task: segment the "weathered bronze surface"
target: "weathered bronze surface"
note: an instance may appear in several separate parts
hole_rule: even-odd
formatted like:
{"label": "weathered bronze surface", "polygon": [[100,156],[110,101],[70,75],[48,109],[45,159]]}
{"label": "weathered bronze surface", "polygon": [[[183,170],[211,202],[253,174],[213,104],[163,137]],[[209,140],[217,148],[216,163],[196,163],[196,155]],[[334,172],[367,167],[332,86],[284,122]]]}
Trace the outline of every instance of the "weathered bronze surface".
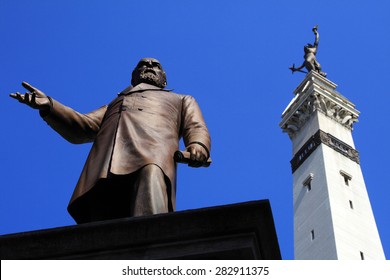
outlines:
{"label": "weathered bronze surface", "polygon": [[158,60],[151,58],[140,59],[132,74],[132,85],[123,90],[111,103],[87,114],[82,114],[62,104],[25,82],[21,84],[29,91],[24,94],[16,93],[10,94],[11,97],[39,111],[41,116],[54,130],[71,143],[81,143],[94,142],[68,207],[68,211],[78,223],[126,217],[147,215],[174,211],[176,191],[176,163],[173,155],[179,148],[179,141],[182,136],[186,148],[184,152],[188,154],[187,163],[193,167],[205,166],[210,156],[210,136],[200,109],[194,98],[188,95],[177,94],[165,89],[167,84],[166,75]]}
{"label": "weathered bronze surface", "polygon": [[302,70],[300,70],[304,67],[309,71],[307,72],[313,71],[317,72],[323,76],[326,77],[327,74],[324,72],[322,72],[322,68],[319,62],[317,61],[316,56],[318,48],[319,40],[318,25],[315,25],[312,30],[315,36],[315,40],[313,46],[312,44],[308,44],[304,46],[304,54],[305,52],[304,59],[305,59],[301,66],[297,68],[295,68],[295,64],[293,64],[293,66],[289,68],[292,72],[293,73],[296,71],[306,73],[308,73]]}

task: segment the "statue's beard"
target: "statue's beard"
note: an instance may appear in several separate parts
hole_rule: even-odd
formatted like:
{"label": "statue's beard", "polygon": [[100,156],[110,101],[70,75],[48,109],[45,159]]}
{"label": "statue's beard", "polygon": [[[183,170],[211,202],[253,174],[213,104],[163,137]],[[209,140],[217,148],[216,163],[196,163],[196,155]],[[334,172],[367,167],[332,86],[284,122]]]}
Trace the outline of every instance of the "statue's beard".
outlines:
{"label": "statue's beard", "polygon": [[140,73],[139,78],[140,76],[140,81],[143,82],[157,86],[163,88],[165,85],[163,79],[158,75],[151,71],[144,71]]}

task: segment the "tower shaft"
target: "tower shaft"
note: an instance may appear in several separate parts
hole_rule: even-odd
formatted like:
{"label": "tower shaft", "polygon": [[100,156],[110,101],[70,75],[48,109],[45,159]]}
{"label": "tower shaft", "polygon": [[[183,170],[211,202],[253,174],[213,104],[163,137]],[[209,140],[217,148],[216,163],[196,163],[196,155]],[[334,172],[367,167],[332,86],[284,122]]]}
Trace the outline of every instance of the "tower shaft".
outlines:
{"label": "tower shaft", "polygon": [[293,176],[294,228],[294,249],[295,259],[385,259],[383,250],[365,184],[360,165],[359,153],[355,148],[352,135],[352,127],[357,120],[360,112],[355,109],[355,105],[336,91],[336,85],[316,72],[311,71],[294,91],[295,97],[283,113],[280,125],[283,131],[288,133],[293,145],[293,157],[291,161]]}

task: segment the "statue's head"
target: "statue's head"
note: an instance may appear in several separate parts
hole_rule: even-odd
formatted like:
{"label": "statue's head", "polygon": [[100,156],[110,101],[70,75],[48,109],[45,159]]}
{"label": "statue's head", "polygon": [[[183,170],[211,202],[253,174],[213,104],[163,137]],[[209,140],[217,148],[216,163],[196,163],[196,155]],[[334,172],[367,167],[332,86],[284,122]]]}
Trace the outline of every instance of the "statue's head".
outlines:
{"label": "statue's head", "polygon": [[158,87],[163,88],[167,85],[166,74],[161,65],[159,61],[153,58],[142,58],[139,62],[135,68],[132,73],[132,77],[131,84],[135,86],[141,83],[147,83]]}
{"label": "statue's head", "polygon": [[314,47],[312,44],[308,43],[308,44],[304,46],[304,51],[306,54],[309,50],[309,49]]}

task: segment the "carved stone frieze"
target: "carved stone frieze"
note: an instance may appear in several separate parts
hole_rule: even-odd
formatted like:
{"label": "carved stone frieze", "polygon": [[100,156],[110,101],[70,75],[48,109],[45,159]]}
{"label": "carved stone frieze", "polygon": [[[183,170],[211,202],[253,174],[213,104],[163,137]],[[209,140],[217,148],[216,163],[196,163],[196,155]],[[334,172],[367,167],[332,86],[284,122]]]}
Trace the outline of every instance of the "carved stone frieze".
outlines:
{"label": "carved stone frieze", "polygon": [[312,91],[302,103],[295,110],[283,124],[282,129],[285,132],[287,132],[291,139],[299,129],[300,130],[314,112],[317,110],[341,124],[352,131],[353,124],[358,121],[358,115],[354,112],[328,97],[322,94],[315,91]]}
{"label": "carved stone frieze", "polygon": [[303,126],[310,117],[314,111],[316,107],[314,104],[317,101],[314,97],[314,95],[310,95],[302,105],[293,113],[289,119],[282,128],[284,132],[286,132],[289,134],[290,138]]}
{"label": "carved stone frieze", "polygon": [[298,131],[304,126],[313,113],[317,111],[334,120],[338,123],[351,130],[352,130],[353,124],[358,121],[359,111],[355,110],[355,105],[335,90],[337,85],[324,77],[313,71],[311,71],[294,91],[295,97],[290,103],[283,113],[280,125],[283,131],[288,133],[289,137],[293,138]]}
{"label": "carved stone frieze", "polygon": [[360,160],[358,151],[342,141],[328,133],[321,130],[318,130],[302,147],[294,156],[292,160],[290,161],[293,174],[301,165],[316,149],[321,143],[329,147],[343,155],[356,163],[360,164]]}
{"label": "carved stone frieze", "polygon": [[335,120],[351,130],[352,130],[353,123],[357,122],[358,120],[358,116],[354,114],[354,113],[338,104],[332,100],[327,98],[324,96],[320,94],[316,93],[314,96],[316,100],[315,104],[316,109],[320,110],[322,112],[327,116]]}

